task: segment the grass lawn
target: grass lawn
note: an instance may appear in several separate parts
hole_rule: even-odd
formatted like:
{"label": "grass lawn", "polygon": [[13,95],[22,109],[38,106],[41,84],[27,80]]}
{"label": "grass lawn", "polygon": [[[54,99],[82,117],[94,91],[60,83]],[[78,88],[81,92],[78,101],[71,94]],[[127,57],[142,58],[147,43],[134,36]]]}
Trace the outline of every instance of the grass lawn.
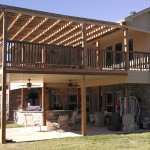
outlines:
{"label": "grass lawn", "polygon": [[[7,121],[6,124],[6,128],[14,128],[23,127],[23,125],[19,125],[14,123],[11,121]],[[0,129],[1,127],[1,120],[0,122]]]}
{"label": "grass lawn", "polygon": [[122,135],[124,134],[118,135],[102,135],[94,136],[78,137],[72,138],[54,139],[42,141],[33,142],[15,143],[8,144],[4,145],[0,145],[0,149],[5,150],[14,150],[12,149],[18,150],[16,149],[23,150],[68,150],[119,150],[117,149],[124,150],[129,150],[127,149],[135,150],[139,149],[144,150],[149,150],[150,148],[150,133],[142,133],[138,134],[132,134]]}

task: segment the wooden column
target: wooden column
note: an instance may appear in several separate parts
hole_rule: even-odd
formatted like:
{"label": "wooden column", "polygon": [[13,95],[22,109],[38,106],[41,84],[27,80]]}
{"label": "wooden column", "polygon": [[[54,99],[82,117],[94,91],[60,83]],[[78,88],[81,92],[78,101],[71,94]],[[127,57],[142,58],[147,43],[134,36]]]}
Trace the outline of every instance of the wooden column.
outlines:
{"label": "wooden column", "polygon": [[100,104],[100,92],[99,94],[100,91],[98,86],[97,89],[97,112],[101,111],[100,110],[100,106],[99,108]]}
{"label": "wooden column", "polygon": [[100,85],[99,87],[99,109],[101,113],[102,111],[102,89]]}
{"label": "wooden column", "polygon": [[47,84],[43,83],[42,94],[42,104],[43,118],[43,124],[45,127],[46,123],[46,119],[45,108],[46,94],[46,85]]}
{"label": "wooden column", "polygon": [[126,53],[125,60],[126,66],[126,70],[130,69],[129,68],[129,48],[128,35],[128,30],[126,27],[123,31],[124,39],[124,50]]}
{"label": "wooden column", "polygon": [[86,36],[87,32],[86,34],[86,25],[84,22],[82,25],[82,47],[84,48],[83,53],[83,67],[86,68],[87,68],[88,64],[87,50]]}
{"label": "wooden column", "polygon": [[4,144],[6,143],[6,62],[7,46],[7,12],[4,11],[3,14],[3,43],[2,58],[2,89],[1,104],[1,143]]}
{"label": "wooden column", "polygon": [[86,122],[86,82],[85,75],[81,75],[81,105],[82,119],[82,135],[85,136],[87,135]]}
{"label": "wooden column", "polygon": [[77,112],[79,108],[79,88],[77,88]]}
{"label": "wooden column", "polygon": [[25,94],[25,89],[23,87],[21,90],[21,108],[23,112],[25,110],[24,106],[25,108],[24,104]]}
{"label": "wooden column", "polygon": [[130,88],[129,84],[126,84],[126,115],[128,112],[128,106],[130,95]]}

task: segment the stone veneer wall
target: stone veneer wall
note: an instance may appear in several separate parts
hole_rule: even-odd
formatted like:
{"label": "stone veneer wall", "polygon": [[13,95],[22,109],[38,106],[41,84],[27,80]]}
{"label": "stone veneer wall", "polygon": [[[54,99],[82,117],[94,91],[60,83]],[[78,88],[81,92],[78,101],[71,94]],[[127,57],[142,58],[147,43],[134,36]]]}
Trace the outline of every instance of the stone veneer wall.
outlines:
{"label": "stone veneer wall", "polygon": [[[150,84],[129,84],[130,88],[130,94],[131,96],[135,96],[138,100],[140,104],[141,108],[141,115],[144,116],[149,116],[150,118]],[[115,85],[103,86],[102,89],[103,93],[102,91],[103,99],[103,106],[104,108],[102,109],[106,110],[105,106],[106,102],[106,92],[112,92],[113,94],[113,98],[115,101],[116,92],[118,91],[122,91],[122,97],[126,96],[125,95],[125,84],[121,84],[119,85]],[[115,103],[114,104],[115,106]]]}
{"label": "stone veneer wall", "polygon": [[148,84],[131,84],[130,87],[131,95],[135,96],[139,101],[139,102],[141,106],[141,115],[143,116],[147,116],[145,117],[149,116],[150,118],[150,85]]}
{"label": "stone veneer wall", "polygon": [[120,92],[121,93],[121,97],[124,97],[125,95],[125,84],[120,84],[116,85],[111,85],[103,86],[102,89],[102,112],[106,110],[106,93],[109,92],[107,93],[111,92],[113,95],[113,105],[115,109],[116,102],[115,102],[117,98],[116,99],[117,95],[117,92]]}
{"label": "stone veneer wall", "polygon": [[34,123],[39,123],[42,127],[43,123],[43,113],[41,112],[35,112],[29,113],[31,112],[25,112],[15,111],[14,114],[14,120],[16,124],[20,124],[21,125],[25,124],[25,114],[32,114],[33,119]]}

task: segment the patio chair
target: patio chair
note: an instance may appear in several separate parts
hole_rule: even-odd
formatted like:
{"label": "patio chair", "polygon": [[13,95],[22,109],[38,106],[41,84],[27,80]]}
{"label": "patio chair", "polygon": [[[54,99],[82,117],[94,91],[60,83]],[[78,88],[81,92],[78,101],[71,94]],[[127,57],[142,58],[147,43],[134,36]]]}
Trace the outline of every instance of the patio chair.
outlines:
{"label": "patio chair", "polygon": [[75,127],[76,125],[76,119],[78,111],[77,113],[77,111],[73,111],[71,119],[69,121],[69,126],[71,126]]}
{"label": "patio chair", "polygon": [[26,128],[27,126],[32,127],[33,127],[33,130],[35,126],[38,125],[40,126],[40,132],[41,130],[41,124],[39,122],[35,122],[32,114],[24,114],[25,120],[24,124]]}
{"label": "patio chair", "polygon": [[59,115],[58,120],[57,122],[53,122],[53,123],[57,128],[60,132],[62,129],[62,128],[67,127],[68,127],[69,115]]}

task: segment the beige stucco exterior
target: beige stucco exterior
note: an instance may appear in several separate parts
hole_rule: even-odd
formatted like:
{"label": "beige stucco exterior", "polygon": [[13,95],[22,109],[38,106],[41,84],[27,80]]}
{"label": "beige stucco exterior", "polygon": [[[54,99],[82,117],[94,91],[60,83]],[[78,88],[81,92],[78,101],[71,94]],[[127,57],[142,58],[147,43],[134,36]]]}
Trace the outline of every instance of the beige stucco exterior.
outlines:
{"label": "beige stucco exterior", "polygon": [[[135,30],[129,29],[129,34],[128,32],[129,39],[133,39],[133,47],[134,51],[149,52],[150,52],[150,43],[149,45],[150,38],[150,34],[148,33],[143,32]],[[100,39],[100,47],[101,49],[105,49],[109,46],[113,46],[113,50],[115,50],[115,44],[122,42],[122,51],[123,49],[123,30],[119,30],[121,31],[117,31],[104,37]]]}

